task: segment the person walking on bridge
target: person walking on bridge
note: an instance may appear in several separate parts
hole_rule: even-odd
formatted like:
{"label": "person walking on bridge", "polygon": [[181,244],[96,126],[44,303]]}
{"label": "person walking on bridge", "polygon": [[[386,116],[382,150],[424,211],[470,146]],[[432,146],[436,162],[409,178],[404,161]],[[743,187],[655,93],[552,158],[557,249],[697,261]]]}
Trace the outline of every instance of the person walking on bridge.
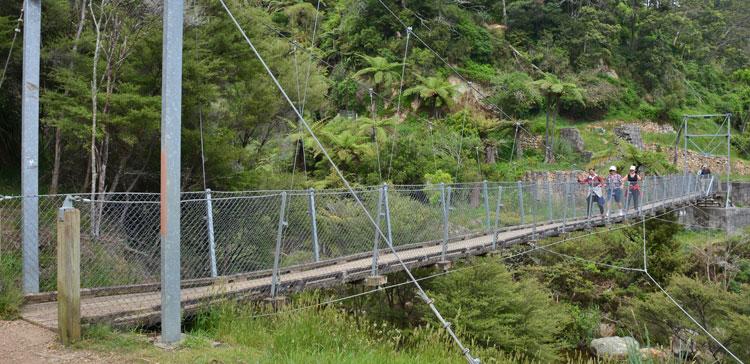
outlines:
{"label": "person walking on bridge", "polygon": [[632,206],[636,212],[639,212],[639,206],[641,193],[640,184],[642,177],[637,174],[636,166],[631,166],[628,174],[622,180],[623,182],[627,182],[626,201],[626,213],[629,208],[628,206],[631,200],[632,202]]}
{"label": "person walking on bridge", "polygon": [[623,177],[617,173],[617,167],[613,165],[609,169],[609,174],[606,180],[607,194],[607,214],[610,215],[613,211],[612,207],[613,203],[612,201],[614,198],[614,202],[619,210],[619,215],[622,216],[623,214],[622,203],[622,194]]}
{"label": "person walking on bridge", "polygon": [[578,177],[578,182],[581,184],[587,185],[588,189],[588,193],[586,198],[587,206],[587,218],[592,217],[592,211],[593,203],[596,202],[599,208],[603,220],[604,216],[604,202],[603,187],[605,183],[602,177],[598,176],[594,168],[590,168],[588,175],[583,178]]}

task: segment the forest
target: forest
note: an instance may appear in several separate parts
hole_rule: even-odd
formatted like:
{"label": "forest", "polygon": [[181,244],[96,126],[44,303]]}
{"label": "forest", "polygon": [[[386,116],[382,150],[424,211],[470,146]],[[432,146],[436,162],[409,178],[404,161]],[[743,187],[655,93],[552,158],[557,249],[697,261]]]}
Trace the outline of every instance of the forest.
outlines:
{"label": "forest", "polygon": [[[347,176],[360,185],[386,181],[397,184],[424,183],[429,175],[449,175],[453,181],[513,180],[529,169],[584,167],[566,143],[553,141],[558,127],[605,120],[626,121],[646,120],[678,125],[684,113],[732,113],[735,148],[742,158],[750,142],[743,134],[750,106],[749,13],[741,0],[634,1],[599,0],[414,1],[343,0],[330,2],[264,1],[229,1],[229,5],[290,96]],[[159,3],[123,0],[83,1],[44,1],[42,28],[40,188],[44,193],[73,192],[157,191],[161,68],[161,11]],[[186,5],[184,39],[182,190],[237,190],[301,186],[330,187],[340,183],[262,68],[218,2],[195,0]],[[0,3],[0,54],[9,56],[0,91],[2,191],[18,194],[20,178],[20,111],[21,43],[20,2]],[[519,130],[544,136],[546,146],[518,155],[514,144]],[[599,159],[628,152],[607,148]],[[202,152],[205,160],[205,184],[202,178]],[[402,24],[413,27],[409,35]]]}
{"label": "forest", "polygon": [[[750,9],[745,0],[224,0],[294,104],[294,109],[284,99],[219,1],[185,1],[183,62],[181,190],[237,191],[343,187],[325,156],[326,151],[354,187],[380,184],[399,185],[521,180],[530,173],[637,165],[653,176],[682,171],[670,154],[685,114],[731,114],[731,157],[741,166],[750,165]],[[460,263],[452,274],[436,275],[433,269],[414,270],[447,319],[483,362],[604,362],[590,356],[588,346],[607,324],[617,335],[634,337],[643,347],[668,348],[675,335],[687,333],[698,348],[682,357],[630,357],[628,362],[731,362],[725,351],[704,335],[641,273],[618,270],[610,266],[637,266],[642,261],[641,242],[648,239],[649,272],[742,360],[750,361],[750,230],[735,234],[679,224],[677,214],[668,214],[625,229],[571,234],[575,243],[559,244],[557,250],[514,256],[522,247]],[[115,192],[158,192],[162,69],[162,2],[150,0],[44,0],[43,6],[40,99],[40,194],[95,193],[103,200]],[[410,285],[404,285],[324,306],[321,302],[361,293],[364,288],[354,285],[297,294],[287,310],[272,313],[262,306],[227,303],[213,306],[186,321],[184,351],[157,352],[143,331],[124,332],[101,326],[89,327],[79,348],[113,352],[128,361],[191,362],[264,362],[458,363],[464,360]],[[20,195],[21,135],[22,1],[0,1],[0,195]],[[644,130],[645,149],[613,141],[612,128],[623,123],[670,129],[669,134]],[[20,250],[0,254],[0,288],[20,286]],[[0,290],[0,319],[17,319],[23,298],[19,289]],[[561,128],[579,129],[588,157],[560,135]],[[298,109],[325,149],[305,129],[294,111]],[[721,122],[706,121],[698,131],[711,133]],[[405,274],[389,274],[389,283],[406,283]],[[569,256],[585,257],[605,265],[577,261]],[[740,169],[728,178],[748,179]]]}

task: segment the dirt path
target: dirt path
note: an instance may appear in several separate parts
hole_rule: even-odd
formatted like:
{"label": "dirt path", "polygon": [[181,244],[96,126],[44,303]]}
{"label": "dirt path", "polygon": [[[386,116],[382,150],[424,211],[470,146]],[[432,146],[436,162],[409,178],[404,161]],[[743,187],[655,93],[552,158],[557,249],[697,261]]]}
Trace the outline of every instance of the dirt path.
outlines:
{"label": "dirt path", "polygon": [[81,350],[72,350],[64,348],[57,341],[56,334],[49,330],[42,328],[21,320],[15,321],[0,321],[0,364],[11,363],[20,364],[53,363],[92,363],[115,362],[119,360],[110,355]]}

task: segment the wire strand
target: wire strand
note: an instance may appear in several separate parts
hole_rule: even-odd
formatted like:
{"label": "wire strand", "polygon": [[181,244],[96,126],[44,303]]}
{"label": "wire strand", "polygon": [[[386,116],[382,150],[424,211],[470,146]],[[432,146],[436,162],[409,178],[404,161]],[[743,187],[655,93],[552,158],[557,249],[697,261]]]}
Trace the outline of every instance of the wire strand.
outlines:
{"label": "wire strand", "polygon": [[[574,237],[562,239],[545,245],[536,245],[524,251],[501,257],[501,261],[519,257],[536,251],[543,250],[549,251],[548,248],[568,242],[582,239],[599,234],[632,227],[641,224],[641,221],[636,222],[604,230],[595,231],[579,235]],[[384,286],[368,291],[355,294],[326,301],[311,305],[299,307],[288,310],[262,314],[251,316],[251,318],[256,318],[272,316],[282,314],[286,312],[295,312],[340,302],[372,293],[397,287],[413,283],[410,281],[405,281]],[[489,263],[469,265],[415,279],[419,282],[430,279],[466,270],[484,266]],[[676,208],[645,219],[650,220],[673,212],[681,208]],[[637,268],[622,267],[611,265],[611,268],[633,271],[643,271]],[[580,258],[587,262],[603,265],[607,263],[600,263]]]}
{"label": "wire strand", "polygon": [[9,46],[8,54],[5,61],[2,73],[0,77],[0,87],[1,89],[6,77],[6,75],[16,40],[18,35],[21,31],[20,25],[23,19],[24,10],[25,4],[25,0],[22,5],[19,17],[16,26],[13,31],[14,31],[10,47]]}
{"label": "wire strand", "polygon": [[386,241],[393,255],[397,260],[419,292],[421,297],[434,313],[438,320],[442,323],[444,328],[453,339],[461,351],[470,363],[474,363],[475,359],[471,357],[468,350],[459,339],[434,305],[434,301],[429,298],[409,269],[398,254],[391,241],[382,231],[360,199],[353,189],[344,175],[330,156],[327,150],[322,144],[297,108],[296,108],[284,89],[272,71],[245,32],[226,4],[224,0],[219,0],[234,24],[238,29],[265,70],[286,101],[296,114],[320,149],[323,154],[362,210],[379,235]]}
{"label": "wire strand", "polygon": [[713,341],[718,345],[735,360],[741,364],[745,363],[740,359],[713,335],[702,325],[681,305],[652,277],[648,271],[643,271],[646,275],[667,298],[678,308],[696,325]]}

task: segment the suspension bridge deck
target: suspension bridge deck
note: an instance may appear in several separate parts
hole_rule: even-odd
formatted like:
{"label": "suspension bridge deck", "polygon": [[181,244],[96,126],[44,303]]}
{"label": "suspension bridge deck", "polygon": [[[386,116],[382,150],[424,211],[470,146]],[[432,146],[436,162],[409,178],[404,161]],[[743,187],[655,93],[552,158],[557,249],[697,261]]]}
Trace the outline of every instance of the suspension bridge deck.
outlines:
{"label": "suspension bridge deck", "polygon": [[[161,296],[159,283],[81,290],[81,316],[83,323],[108,322],[115,326],[124,327],[159,323]],[[271,281],[271,270],[227,276],[182,281],[181,302],[185,314],[195,313],[200,307],[208,303],[231,299],[260,300],[269,296]],[[372,260],[371,251],[335,259],[290,267],[279,272],[279,292],[290,293],[309,289],[327,287],[361,280],[370,275]],[[22,310],[22,319],[53,330],[57,330],[57,304],[54,292],[26,296],[26,304]],[[398,254],[408,267],[422,267],[436,264],[441,260],[442,244],[434,241],[397,247]],[[482,255],[493,251],[493,240],[492,233],[451,241],[447,245],[447,260],[455,261],[464,257]],[[606,220],[579,218],[574,220],[545,222],[536,225],[537,237],[557,236],[562,232],[579,231],[592,226],[606,226]],[[531,224],[506,227],[497,233],[496,248],[500,249],[511,245],[531,241],[534,230]],[[660,211],[689,205],[698,199],[698,194],[643,205],[643,214],[653,215]],[[378,263],[378,272],[383,274],[403,270],[396,258],[390,251],[385,249],[380,252]],[[632,213],[624,217],[611,217],[608,221],[612,224],[621,224],[636,215]]]}

